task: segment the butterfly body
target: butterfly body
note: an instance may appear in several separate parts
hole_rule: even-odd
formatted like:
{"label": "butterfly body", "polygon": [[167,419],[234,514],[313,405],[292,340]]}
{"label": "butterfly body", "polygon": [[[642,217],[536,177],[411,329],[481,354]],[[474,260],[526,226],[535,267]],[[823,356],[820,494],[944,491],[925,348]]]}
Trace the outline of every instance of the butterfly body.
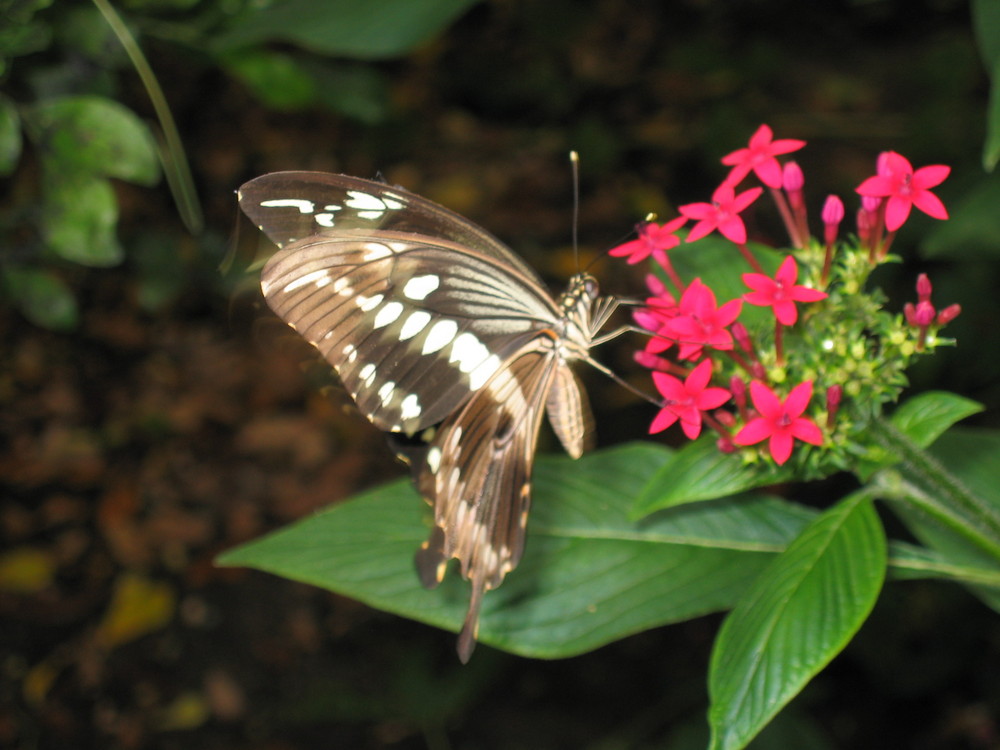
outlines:
{"label": "butterfly body", "polygon": [[490,234],[457,214],[398,187],[347,176],[310,172],[264,174],[239,189],[240,207],[280,248],[263,268],[260,285],[269,306],[324,355],[333,366],[362,413],[380,429],[403,436],[422,436],[418,447],[404,450],[417,488],[434,509],[434,530],[415,558],[422,583],[430,588],[442,580],[448,560],[456,557],[472,587],[471,603],[459,641],[459,655],[467,661],[473,647],[483,593],[499,585],[521,556],[531,493],[531,470],[543,411],[569,455],[579,457],[588,445],[591,418],[585,392],[569,365],[576,360],[588,360],[593,339],[616,307],[613,299],[599,297],[596,281],[587,274],[576,274],[559,300],[553,300],[529,266]]}

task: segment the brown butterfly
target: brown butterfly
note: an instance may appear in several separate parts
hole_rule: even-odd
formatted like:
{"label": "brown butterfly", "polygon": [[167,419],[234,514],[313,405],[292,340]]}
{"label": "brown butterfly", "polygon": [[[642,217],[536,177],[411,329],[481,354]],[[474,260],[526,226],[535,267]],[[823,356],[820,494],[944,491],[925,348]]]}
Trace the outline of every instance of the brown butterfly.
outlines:
{"label": "brown butterfly", "polygon": [[459,658],[467,662],[475,643],[479,613],[485,591],[496,588],[521,559],[531,495],[531,473],[543,410],[568,454],[578,458],[588,445],[592,420],[586,395],[570,364],[582,359],[607,372],[588,355],[599,331],[619,304],[612,297],[599,297],[597,283],[589,274],[575,274],[564,294],[553,300],[531,268],[491,234],[454,212],[400,188],[354,177],[316,172],[278,172],[259,177],[240,187],[240,208],[281,248],[262,269],[261,286],[268,305],[331,363],[362,412],[377,428],[403,436],[420,436],[418,447],[405,450],[418,491],[433,506],[435,528],[415,556],[421,582],[430,589],[442,581],[449,559],[457,558],[473,592],[458,644]]}

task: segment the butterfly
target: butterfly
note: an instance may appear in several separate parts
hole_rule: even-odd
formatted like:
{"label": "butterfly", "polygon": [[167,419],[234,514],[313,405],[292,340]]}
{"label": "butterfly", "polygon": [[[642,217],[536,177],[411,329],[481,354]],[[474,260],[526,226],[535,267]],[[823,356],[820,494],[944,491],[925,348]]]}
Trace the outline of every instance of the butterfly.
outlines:
{"label": "butterfly", "polygon": [[570,364],[579,359],[607,372],[589,353],[618,304],[614,297],[601,297],[594,277],[578,272],[558,299],[553,299],[533,270],[498,239],[464,217],[400,187],[343,175],[302,171],[269,173],[245,183],[238,192],[240,208],[279,248],[262,269],[261,290],[271,309],[325,356],[365,417],[381,430],[396,435],[418,491],[434,510],[434,528],[415,556],[420,582],[430,589],[443,580],[449,560],[458,558],[462,576],[471,583],[470,605],[458,640],[458,656],[467,663],[475,643],[484,592],[497,587],[522,557],[531,493],[531,474],[543,411],[568,454],[578,458],[592,442],[592,418],[586,394]]}

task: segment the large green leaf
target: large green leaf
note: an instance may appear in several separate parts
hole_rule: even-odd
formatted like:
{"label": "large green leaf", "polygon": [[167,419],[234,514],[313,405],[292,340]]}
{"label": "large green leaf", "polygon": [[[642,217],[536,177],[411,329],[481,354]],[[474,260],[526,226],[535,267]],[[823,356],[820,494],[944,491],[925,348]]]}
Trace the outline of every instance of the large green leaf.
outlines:
{"label": "large green leaf", "polygon": [[47,164],[52,165],[60,172],[112,177],[144,185],[154,184],[159,176],[159,162],[155,141],[147,126],[130,110],[117,102],[97,96],[72,96],[43,101],[28,110],[29,131],[44,155]]}
{"label": "large green leaf", "polygon": [[214,40],[216,51],[223,52],[237,47],[258,45],[266,41],[286,41],[318,53],[368,60],[386,59],[403,55],[438,33],[479,0],[368,0],[362,3],[351,0],[328,0],[322,3],[311,0],[277,0],[262,7],[256,7],[241,16],[228,31]]}
{"label": "large green leaf", "polygon": [[[953,428],[943,435],[933,446],[930,452],[961,484],[964,490],[972,494],[982,503],[1000,513],[1000,435],[997,431],[971,428]],[[1000,562],[987,552],[973,545],[956,531],[937,522],[925,513],[904,502],[893,502],[893,508],[917,538],[953,565],[967,572],[979,571],[978,579],[986,581],[990,573],[1000,575]],[[996,611],[1000,611],[1000,585],[972,585],[968,575],[962,575],[957,579],[970,582],[970,590]]]}
{"label": "large green leaf", "polygon": [[872,610],[884,579],[887,554],[883,530],[869,498],[859,492],[818,517],[756,580],[725,621],[713,649],[709,680],[711,703],[709,714],[713,750],[735,750],[743,747],[845,646]]}
{"label": "large green leaf", "polygon": [[659,470],[636,498],[631,517],[638,518],[655,511],[688,503],[717,499],[755,488],[791,479],[791,472],[773,468],[762,463],[751,465],[745,463],[739,454],[727,454],[720,451],[713,436],[707,435],[696,441],[687,444],[675,453]]}
{"label": "large green leaf", "polygon": [[[480,640],[516,653],[550,659],[574,655],[644,629],[727,608],[735,602],[774,553],[783,549],[811,517],[812,512],[773,498],[751,496],[672,509],[635,523],[627,517],[633,498],[670,452],[649,444],[636,444],[589,455],[575,462],[565,458],[540,458],[534,475],[535,497],[525,558],[502,586],[487,595],[481,619]],[[337,591],[384,610],[457,631],[468,603],[468,586],[453,571],[437,591],[421,590],[413,568],[412,555],[428,533],[427,515],[408,482],[396,482],[222,555],[221,564],[249,566]]]}

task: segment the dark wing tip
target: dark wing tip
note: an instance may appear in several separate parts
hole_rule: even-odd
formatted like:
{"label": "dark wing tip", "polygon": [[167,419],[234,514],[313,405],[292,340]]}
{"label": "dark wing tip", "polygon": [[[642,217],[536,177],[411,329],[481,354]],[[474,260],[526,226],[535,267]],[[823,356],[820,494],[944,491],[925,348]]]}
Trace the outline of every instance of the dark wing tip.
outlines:
{"label": "dark wing tip", "polygon": [[485,584],[480,580],[472,580],[472,594],[469,607],[457,643],[457,652],[460,660],[463,664],[467,664],[475,647],[478,631],[479,615],[485,589]]}

